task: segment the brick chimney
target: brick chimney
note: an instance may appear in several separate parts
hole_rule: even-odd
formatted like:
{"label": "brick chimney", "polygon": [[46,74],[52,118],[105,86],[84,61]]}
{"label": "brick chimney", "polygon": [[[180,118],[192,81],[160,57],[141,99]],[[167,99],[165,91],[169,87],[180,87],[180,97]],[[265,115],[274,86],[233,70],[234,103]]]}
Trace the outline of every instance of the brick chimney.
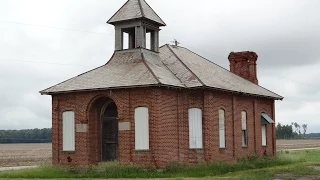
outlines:
{"label": "brick chimney", "polygon": [[258,84],[257,73],[256,67],[257,63],[258,56],[255,52],[245,51],[243,52],[232,52],[230,53],[228,58],[230,63],[230,70],[231,72],[256,84]]}

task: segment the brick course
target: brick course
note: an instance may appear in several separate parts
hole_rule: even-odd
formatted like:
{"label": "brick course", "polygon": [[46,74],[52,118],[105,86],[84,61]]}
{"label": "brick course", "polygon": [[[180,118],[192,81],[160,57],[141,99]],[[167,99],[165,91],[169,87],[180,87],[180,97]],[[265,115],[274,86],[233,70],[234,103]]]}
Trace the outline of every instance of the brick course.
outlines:
{"label": "brick course", "polygon": [[232,52],[230,53],[228,58],[230,63],[230,71],[235,74],[248,80],[256,84],[258,84],[257,73],[257,62],[258,56],[255,52],[245,51],[243,52]]}

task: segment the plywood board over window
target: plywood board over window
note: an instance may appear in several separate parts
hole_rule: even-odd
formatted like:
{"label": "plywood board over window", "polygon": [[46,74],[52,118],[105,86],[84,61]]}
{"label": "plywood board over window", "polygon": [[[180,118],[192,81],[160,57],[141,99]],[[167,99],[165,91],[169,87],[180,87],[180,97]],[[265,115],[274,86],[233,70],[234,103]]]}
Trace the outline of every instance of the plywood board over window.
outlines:
{"label": "plywood board over window", "polygon": [[146,107],[137,107],[139,108],[135,108],[134,120],[135,122],[135,150],[149,150],[149,115],[148,108]]}
{"label": "plywood board over window", "polygon": [[197,108],[192,108],[188,110],[189,131],[189,148],[192,149],[202,149],[203,147],[202,128],[202,110]]}
{"label": "plywood board over window", "polygon": [[245,147],[246,147],[248,143],[247,142],[247,113],[244,111],[242,111],[241,115],[242,131],[242,146]]}
{"label": "plywood board over window", "polygon": [[63,122],[62,121],[63,133],[62,131],[63,137],[63,151],[75,151],[75,125],[74,112],[72,111],[65,111],[67,112],[63,112],[62,116]]}
{"label": "plywood board over window", "polygon": [[262,146],[266,146],[267,145],[267,141],[266,136],[267,138],[266,133],[266,125],[262,125],[261,127],[262,135]]}
{"label": "plywood board over window", "polygon": [[226,147],[225,136],[225,111],[222,109],[220,109],[219,112],[219,142],[220,148],[224,148]]}

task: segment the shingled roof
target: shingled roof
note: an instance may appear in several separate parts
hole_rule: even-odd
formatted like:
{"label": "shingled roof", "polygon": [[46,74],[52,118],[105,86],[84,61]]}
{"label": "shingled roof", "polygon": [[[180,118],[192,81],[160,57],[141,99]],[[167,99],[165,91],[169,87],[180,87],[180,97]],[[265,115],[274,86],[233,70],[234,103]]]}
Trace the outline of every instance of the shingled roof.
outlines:
{"label": "shingled roof", "polygon": [[217,90],[270,98],[273,99],[283,99],[283,97],[249,81],[236,75],[206,59],[185,48],[168,44],[161,47],[159,53],[141,48],[119,51],[115,51],[112,57],[107,64],[70,79],[66,81],[39,92],[42,94],[56,94],[60,93],[84,91],[99,90],[121,88],[160,86],[164,86],[180,88],[209,88]]}
{"label": "shingled roof", "polygon": [[166,25],[164,22],[156,13],[146,2],[145,0],[128,0],[110,19],[108,22],[110,24],[115,24],[113,23],[129,20],[143,18],[150,20],[156,23],[161,26],[165,26]]}

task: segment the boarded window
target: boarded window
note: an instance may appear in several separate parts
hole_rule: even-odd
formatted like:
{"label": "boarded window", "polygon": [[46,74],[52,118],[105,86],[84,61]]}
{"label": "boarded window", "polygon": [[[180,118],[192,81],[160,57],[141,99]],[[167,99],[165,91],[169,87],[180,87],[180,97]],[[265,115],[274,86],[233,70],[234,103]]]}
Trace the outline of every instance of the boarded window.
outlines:
{"label": "boarded window", "polygon": [[139,107],[135,109],[134,119],[135,123],[135,149],[138,150],[149,150],[149,117],[148,108],[144,107]]}
{"label": "boarded window", "polygon": [[261,131],[262,129],[262,146],[266,146],[267,144],[267,140],[266,136],[267,138],[266,133],[266,125],[262,125],[261,127],[262,127]]}
{"label": "boarded window", "polygon": [[75,127],[74,112],[72,111],[65,111],[67,112],[63,112],[63,117],[62,115],[63,121],[63,125],[62,123],[63,130],[62,135],[63,133],[63,151],[75,151]]}
{"label": "boarded window", "polygon": [[220,148],[224,148],[226,147],[225,143],[226,145],[225,140],[225,111],[221,109],[220,111],[219,109],[219,140]]}
{"label": "boarded window", "polygon": [[242,118],[241,123],[242,121],[242,130],[247,130],[247,115],[245,111],[242,111]]}
{"label": "boarded window", "polygon": [[202,129],[202,113],[201,109],[195,108],[191,108],[193,109],[189,109],[188,115],[189,125],[189,148],[192,149],[201,149],[203,148]]}
{"label": "boarded window", "polygon": [[242,146],[247,146],[247,113],[244,111],[242,111],[241,115],[242,131]]}

